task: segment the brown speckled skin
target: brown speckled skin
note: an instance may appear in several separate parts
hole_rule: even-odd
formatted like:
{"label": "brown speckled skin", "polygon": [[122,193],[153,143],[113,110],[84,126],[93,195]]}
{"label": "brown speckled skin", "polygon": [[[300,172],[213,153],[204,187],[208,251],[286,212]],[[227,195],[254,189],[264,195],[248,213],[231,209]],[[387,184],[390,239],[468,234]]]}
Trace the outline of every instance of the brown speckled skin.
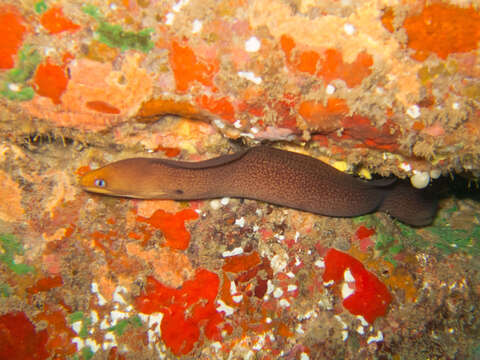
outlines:
{"label": "brown speckled skin", "polygon": [[[328,216],[347,217],[357,216],[379,210],[384,211],[411,225],[422,226],[431,222],[435,214],[436,206],[434,202],[426,203],[418,191],[409,186],[385,183],[363,181],[342,172],[312,157],[264,146],[260,146],[238,153],[195,163],[159,159],[139,158],[122,160],[86,174],[81,180],[81,184],[87,191],[104,193],[108,195],[150,199],[163,199],[186,200],[217,198],[225,196],[254,199]],[[101,190],[93,184],[96,179],[103,179],[107,185]],[[417,208],[425,209],[421,216],[416,216]]]}
{"label": "brown speckled skin", "polygon": [[375,210],[379,205],[383,196],[381,191],[365,182],[356,179],[314,158],[292,152],[288,152],[267,147],[260,147],[252,149],[245,154],[240,161],[232,162],[229,171],[223,176],[225,183],[230,185],[224,188],[226,196],[251,198],[289,207],[329,216],[356,216]]}

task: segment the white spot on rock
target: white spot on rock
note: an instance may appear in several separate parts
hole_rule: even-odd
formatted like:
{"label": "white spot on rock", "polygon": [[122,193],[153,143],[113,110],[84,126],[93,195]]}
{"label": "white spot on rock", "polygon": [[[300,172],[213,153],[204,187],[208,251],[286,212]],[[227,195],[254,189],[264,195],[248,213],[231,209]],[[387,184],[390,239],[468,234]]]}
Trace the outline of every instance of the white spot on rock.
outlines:
{"label": "white spot on rock", "polygon": [[81,330],[82,326],[82,321],[78,320],[80,321],[73,322],[71,326],[74,331],[78,334]]}
{"label": "white spot on rock", "polygon": [[80,337],[76,337],[72,339],[72,343],[75,343],[77,347],[77,351],[82,349],[85,345],[84,344],[83,338],[82,340]]}
{"label": "white spot on rock", "polygon": [[325,268],[325,262],[322,260],[318,260],[316,261],[315,261],[314,265],[319,268]]}
{"label": "white spot on rock", "polygon": [[215,199],[210,201],[210,206],[213,210],[217,210],[221,208],[222,206],[222,205],[218,199]]}
{"label": "white spot on rock", "polygon": [[103,296],[98,292],[98,284],[94,282],[91,285],[91,292],[97,295],[98,300],[98,304],[101,306],[105,305],[107,302]]}
{"label": "white spot on rock", "polygon": [[347,282],[344,282],[342,286],[341,292],[342,294],[343,299],[345,299],[352,295],[354,292],[354,291]]}
{"label": "white spot on rock", "polygon": [[259,40],[254,36],[250,37],[245,43],[245,50],[248,52],[257,52],[260,48],[261,44]]}
{"label": "white spot on rock", "polygon": [[369,324],[362,315],[358,315],[356,316],[358,320],[359,319],[362,325],[362,326],[366,327],[370,325]]}
{"label": "white spot on rock", "polygon": [[403,170],[409,172],[407,171],[411,171],[411,165],[405,162],[402,162],[399,167]]}
{"label": "white spot on rock", "polygon": [[20,90],[20,86],[17,84],[13,83],[9,83],[8,86],[9,90],[13,91],[14,92],[19,92]]}
{"label": "white spot on rock", "polygon": [[288,261],[288,255],[286,254],[281,254],[283,255],[278,254],[274,256],[271,261],[271,266],[275,274],[282,271],[286,268]]}
{"label": "white spot on rock", "polygon": [[302,264],[302,261],[298,258],[300,257],[295,257],[295,266],[298,266]]}
{"label": "white spot on rock", "polygon": [[230,251],[226,251],[222,253],[223,258],[228,257],[239,255],[243,253],[244,251],[242,247],[237,247]]}
{"label": "white spot on rock", "polygon": [[336,90],[335,86],[334,86],[330,84],[326,86],[326,93],[330,95],[332,95],[335,91]]}
{"label": "white spot on rock", "polygon": [[257,342],[256,343],[252,348],[253,350],[258,351],[262,349],[265,344],[265,335],[260,335]]}
{"label": "white spot on rock", "polygon": [[268,280],[267,283],[267,291],[266,293],[267,295],[272,293],[274,291],[274,287],[272,282],[270,281],[272,280]]}
{"label": "white spot on rock", "polygon": [[239,77],[246,79],[258,85],[262,83],[262,78],[258,76],[257,76],[252,72],[240,71],[237,73]]}
{"label": "white spot on rock", "polygon": [[85,345],[88,346],[89,346],[93,353],[97,352],[100,347],[95,341],[95,340],[89,338],[85,340]]}
{"label": "white spot on rock", "polygon": [[348,282],[354,282],[355,280],[350,270],[351,269],[347,269],[344,273],[344,280]]}
{"label": "white spot on rock", "polygon": [[96,311],[92,310],[90,313],[90,318],[93,324],[96,324],[97,323],[99,319],[98,314]]}
{"label": "white spot on rock", "polygon": [[419,117],[420,115],[420,109],[418,105],[412,105],[407,109],[407,113],[411,118],[415,119]]}
{"label": "white spot on rock", "polygon": [[106,332],[104,336],[104,340],[102,345],[102,349],[105,350],[107,350],[111,348],[111,347],[118,346],[115,336],[113,332]]}
{"label": "white spot on rock", "polygon": [[219,312],[224,312],[225,314],[225,316],[229,316],[233,314],[235,309],[227,305],[221,300],[217,300],[218,307],[217,305],[216,310]]}
{"label": "white spot on rock", "polygon": [[236,285],[235,282],[231,281],[230,284],[230,294],[233,295],[237,293]]}
{"label": "white spot on rock", "polygon": [[285,236],[281,234],[274,234],[274,238],[279,239],[277,240],[283,241],[285,238]]}
{"label": "white spot on rock", "polygon": [[324,282],[324,286],[327,287],[332,286],[334,284],[334,280],[331,280],[327,282]]}
{"label": "white spot on rock", "polygon": [[116,310],[114,310],[110,313],[112,321],[111,322],[112,325],[116,325],[119,320],[126,319],[129,317],[129,314],[125,312],[123,312]]}
{"label": "white spot on rock", "polygon": [[244,217],[239,218],[241,219],[236,219],[235,221],[235,225],[240,226],[238,227],[243,227],[245,225],[245,221]]}
{"label": "white spot on rock", "polygon": [[167,25],[172,25],[175,17],[175,13],[174,15],[172,12],[170,12],[166,14],[165,17],[166,18],[165,23]]}
{"label": "white spot on rock", "polygon": [[232,300],[236,303],[240,303],[242,301],[243,297],[243,295],[241,294],[237,295],[232,296]]}
{"label": "white spot on rock", "polygon": [[292,285],[288,285],[287,290],[290,292],[296,291],[298,289],[297,285],[296,285],[290,284]]}
{"label": "white spot on rock", "polygon": [[172,10],[175,12],[180,12],[181,9],[186,6],[189,2],[189,0],[179,0],[174,6],[173,4]]}
{"label": "white spot on rock", "polygon": [[348,35],[353,35],[355,32],[355,28],[353,24],[347,23],[345,23],[343,28],[345,33]]}
{"label": "white spot on rock", "polygon": [[367,340],[367,344],[369,344],[373,342],[379,342],[383,341],[383,333],[381,331],[377,331],[377,332],[376,336],[370,336]]}
{"label": "white spot on rock", "polygon": [[193,21],[192,28],[192,33],[195,34],[200,32],[203,26],[203,24],[200,20],[196,19]]}
{"label": "white spot on rock", "polygon": [[273,293],[273,296],[276,298],[280,298],[284,293],[282,289],[280,288],[276,288]]}
{"label": "white spot on rock", "polygon": [[336,315],[334,316],[337,321],[339,321],[342,326],[343,329],[347,329],[348,328],[347,324],[343,321],[339,315]]}
{"label": "white spot on rock", "polygon": [[310,360],[310,358],[308,354],[304,352],[303,351],[300,355],[300,360]]}
{"label": "white spot on rock", "polygon": [[214,125],[221,129],[222,129],[226,126],[225,125],[220,119],[214,119],[213,121]]}
{"label": "white spot on rock", "polygon": [[114,301],[122,304],[126,304],[126,302],[121,294],[121,293],[125,293],[127,292],[125,287],[121,286],[118,286],[115,290],[113,295],[113,299]]}
{"label": "white spot on rock", "polygon": [[104,330],[109,328],[112,326],[108,323],[107,319],[103,319],[101,323],[100,324],[100,329]]}

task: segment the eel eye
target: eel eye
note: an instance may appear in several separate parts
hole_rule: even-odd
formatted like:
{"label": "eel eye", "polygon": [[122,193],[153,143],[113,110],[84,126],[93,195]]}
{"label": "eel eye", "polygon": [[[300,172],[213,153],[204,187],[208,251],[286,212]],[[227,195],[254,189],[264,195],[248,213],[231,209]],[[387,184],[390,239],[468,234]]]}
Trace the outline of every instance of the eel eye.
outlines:
{"label": "eel eye", "polygon": [[175,193],[181,195],[184,193],[183,190],[179,189],[177,189],[176,188]]}
{"label": "eel eye", "polygon": [[106,187],[106,182],[102,179],[95,179],[94,183],[95,185],[96,186],[102,188]]}

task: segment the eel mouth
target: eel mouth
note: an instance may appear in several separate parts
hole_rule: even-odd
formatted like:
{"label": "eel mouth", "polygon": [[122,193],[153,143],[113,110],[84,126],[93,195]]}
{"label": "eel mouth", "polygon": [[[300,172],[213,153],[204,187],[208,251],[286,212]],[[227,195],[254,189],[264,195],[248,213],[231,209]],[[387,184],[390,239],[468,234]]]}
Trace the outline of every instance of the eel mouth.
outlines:
{"label": "eel mouth", "polygon": [[[103,189],[96,187],[89,186],[85,186],[81,184],[82,189],[85,191],[92,193],[102,194],[109,195],[113,195],[107,189]],[[120,195],[123,196],[125,195]]]}

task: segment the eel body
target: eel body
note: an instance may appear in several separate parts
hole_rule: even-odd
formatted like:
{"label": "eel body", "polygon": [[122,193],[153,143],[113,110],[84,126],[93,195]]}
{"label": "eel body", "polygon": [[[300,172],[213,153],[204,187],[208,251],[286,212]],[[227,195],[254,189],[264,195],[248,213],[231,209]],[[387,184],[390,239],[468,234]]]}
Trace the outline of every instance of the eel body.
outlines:
{"label": "eel body", "polygon": [[401,221],[414,226],[423,226],[431,223],[436,213],[436,201],[424,191],[413,188],[407,182],[388,179],[365,181],[339,171],[317,159],[300,154],[264,146],[259,146],[236,153],[198,162],[189,162],[147,158],[134,158],[118,161],[87,173],[80,179],[80,184],[86,191],[114,196],[147,199],[193,200],[225,197],[248,198],[328,216],[343,217],[352,217],[383,210]]}

